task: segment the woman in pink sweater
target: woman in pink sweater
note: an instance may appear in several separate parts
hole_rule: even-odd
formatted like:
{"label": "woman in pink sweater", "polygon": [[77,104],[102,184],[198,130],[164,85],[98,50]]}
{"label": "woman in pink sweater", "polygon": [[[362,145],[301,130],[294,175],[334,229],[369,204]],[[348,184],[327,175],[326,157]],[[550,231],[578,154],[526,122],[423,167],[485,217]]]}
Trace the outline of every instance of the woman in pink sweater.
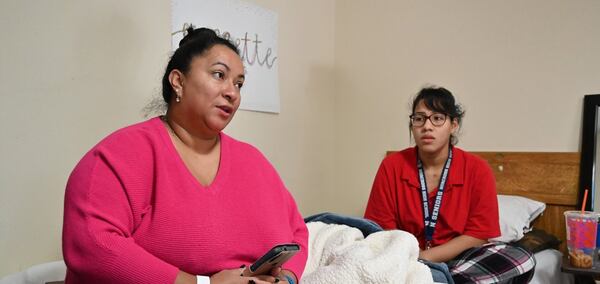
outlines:
{"label": "woman in pink sweater", "polygon": [[[244,68],[236,46],[207,29],[190,28],[168,63],[163,79],[163,97],[168,106],[166,115],[115,131],[90,150],[73,170],[66,187],[63,238],[63,253],[68,268],[66,283],[289,283],[296,284],[303,272],[307,257],[308,232],[293,198],[270,163],[256,148],[225,135],[222,131],[232,119],[240,103],[240,90],[244,82]],[[298,243],[302,250],[281,268],[273,270],[270,275],[249,276],[244,268],[275,245],[282,243]]]}

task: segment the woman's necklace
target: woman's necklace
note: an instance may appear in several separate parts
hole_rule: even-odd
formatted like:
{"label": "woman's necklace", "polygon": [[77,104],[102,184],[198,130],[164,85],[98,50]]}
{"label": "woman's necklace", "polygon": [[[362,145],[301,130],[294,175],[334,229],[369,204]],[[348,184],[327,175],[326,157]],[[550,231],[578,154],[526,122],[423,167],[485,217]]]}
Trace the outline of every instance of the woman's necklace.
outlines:
{"label": "woman's necklace", "polygon": [[169,133],[182,143],[183,143],[183,141],[175,131],[171,125],[167,116],[165,115],[163,115],[159,118],[162,120],[166,127]]}
{"label": "woman's necklace", "polygon": [[[170,121],[167,116],[168,115],[164,115],[159,118],[165,123],[165,124],[167,128],[169,133],[170,133],[180,142],[185,146],[190,148],[176,132],[172,126],[171,127]],[[219,142],[219,138],[218,135],[214,142],[214,143],[216,146]]]}

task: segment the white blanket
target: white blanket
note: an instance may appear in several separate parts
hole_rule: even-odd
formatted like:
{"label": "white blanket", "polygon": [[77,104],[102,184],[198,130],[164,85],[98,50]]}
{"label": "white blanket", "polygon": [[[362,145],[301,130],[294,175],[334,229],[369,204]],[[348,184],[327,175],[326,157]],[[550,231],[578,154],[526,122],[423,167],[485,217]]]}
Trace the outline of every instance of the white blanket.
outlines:
{"label": "white blanket", "polygon": [[66,270],[66,266],[63,260],[56,261],[40,264],[30,267],[25,270],[0,278],[0,284],[43,284],[48,282],[61,281],[65,281]]}
{"label": "white blanket", "polygon": [[365,238],[358,229],[342,225],[330,225],[319,222],[311,222],[307,224],[309,232],[309,251],[307,264],[302,279],[302,284],[375,283],[379,284],[390,283],[433,283],[431,272],[427,266],[417,261],[419,250],[417,241],[414,236],[406,232],[398,230],[377,232]]}

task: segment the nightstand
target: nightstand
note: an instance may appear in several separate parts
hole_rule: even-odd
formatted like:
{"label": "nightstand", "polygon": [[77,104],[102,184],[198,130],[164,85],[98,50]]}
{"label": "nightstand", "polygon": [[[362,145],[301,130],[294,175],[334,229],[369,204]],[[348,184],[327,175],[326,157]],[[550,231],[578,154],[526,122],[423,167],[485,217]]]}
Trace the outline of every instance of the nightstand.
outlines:
{"label": "nightstand", "polygon": [[[587,268],[578,268],[571,265],[567,256],[562,259],[561,271],[565,273],[569,273],[574,275],[575,280],[575,284],[585,284],[589,283],[591,284],[595,284],[594,279],[600,279],[600,269],[598,264],[594,265],[597,267]],[[598,261],[600,260],[595,260]]]}

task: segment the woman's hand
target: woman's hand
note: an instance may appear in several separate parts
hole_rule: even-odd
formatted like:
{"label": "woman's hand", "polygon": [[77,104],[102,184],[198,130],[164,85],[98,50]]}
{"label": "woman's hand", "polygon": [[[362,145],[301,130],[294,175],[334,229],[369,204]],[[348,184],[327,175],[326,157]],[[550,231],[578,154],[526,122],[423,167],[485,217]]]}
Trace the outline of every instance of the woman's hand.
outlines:
{"label": "woman's hand", "polygon": [[296,284],[298,283],[298,281],[294,273],[288,270],[285,270],[280,267],[278,267],[271,270],[271,275],[275,277],[275,279],[276,279],[274,283],[288,284],[287,278],[284,276],[289,276],[293,278]]}
{"label": "woman's hand", "polygon": [[[288,270],[284,270],[280,267],[276,267],[271,270],[269,275],[254,275],[253,277],[249,277],[250,273],[248,268],[241,268],[241,274],[246,278],[251,279],[259,279],[260,281],[264,281],[268,283],[288,284],[289,283],[286,278],[285,275],[292,277],[295,281],[296,284],[298,283],[297,279],[294,273]],[[259,282],[255,282],[256,284],[261,283]],[[213,283],[211,277],[211,284]]]}
{"label": "woman's hand", "polygon": [[[262,284],[279,283],[279,281],[276,282],[276,278],[272,276],[268,275],[252,276],[254,277],[247,276],[243,276],[244,268],[236,269],[224,270],[219,272],[215,274],[210,277],[210,284]],[[196,284],[197,282],[196,276],[182,271],[179,271],[176,279],[175,284]]]}
{"label": "woman's hand", "polygon": [[213,284],[265,284],[275,283],[275,277],[268,275],[246,276],[244,275],[246,270],[243,268],[238,269],[224,270],[215,274],[210,277],[210,283]]}

